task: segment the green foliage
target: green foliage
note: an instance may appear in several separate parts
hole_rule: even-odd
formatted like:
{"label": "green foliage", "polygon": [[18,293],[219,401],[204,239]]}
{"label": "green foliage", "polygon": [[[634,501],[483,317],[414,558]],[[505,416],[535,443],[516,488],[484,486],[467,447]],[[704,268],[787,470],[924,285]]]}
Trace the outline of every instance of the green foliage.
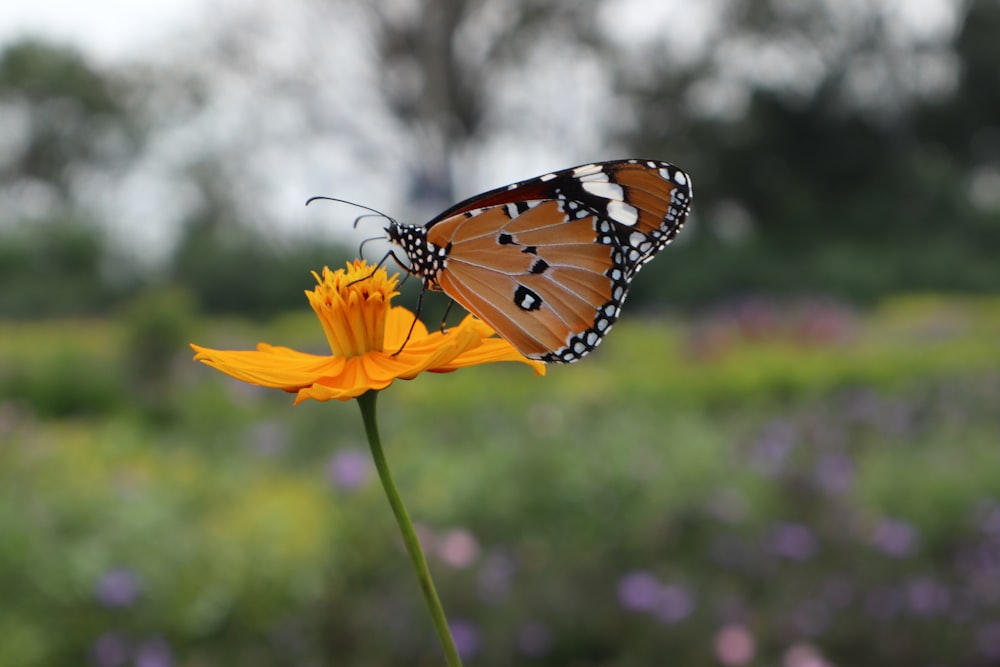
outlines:
{"label": "green foliage", "polygon": [[120,410],[128,401],[120,360],[104,339],[107,334],[107,326],[101,323],[82,321],[66,321],[58,324],[45,325],[5,322],[0,330],[0,347],[4,352],[0,359],[0,399],[44,418],[56,418],[91,415],[105,415]]}
{"label": "green foliage", "polygon": [[109,84],[98,72],[88,66],[79,52],[73,49],[31,39],[27,39],[12,44],[5,49],[0,60],[0,94],[20,94],[34,101],[45,101],[55,97],[63,97],[76,100],[90,113],[113,113],[119,109]]}
{"label": "green foliage", "polygon": [[[220,314],[241,314],[261,318],[280,312],[298,309],[303,303],[303,291],[312,287],[315,283],[308,270],[320,271],[324,265],[340,266],[349,256],[345,249],[334,245],[305,241],[277,243],[238,225],[214,219],[192,221],[174,259],[173,282],[186,288],[205,311]],[[266,271],[266,279],[260,279],[260,271]]]}
{"label": "green foliage", "polygon": [[[970,184],[983,170],[992,174],[1000,160],[1000,143],[990,139],[998,98],[994,72],[1000,49],[993,36],[1000,20],[994,0],[974,0],[959,8],[958,31],[947,53],[956,65],[954,88],[937,96],[907,89],[880,104],[852,89],[853,73],[883,62],[888,80],[903,81],[888,33],[894,24],[881,5],[867,5],[849,26],[838,21],[827,7],[792,18],[765,6],[736,1],[723,33],[729,43],[785,43],[828,62],[820,71],[786,78],[775,72],[777,82],[741,81],[715,49],[707,48],[692,65],[679,64],[676,58],[650,59],[640,78],[623,70],[621,84],[636,100],[637,119],[624,139],[633,154],[667,156],[692,174],[694,185],[693,221],[664,261],[653,262],[645,271],[656,277],[634,295],[648,302],[695,304],[750,293],[831,295],[869,303],[891,294],[925,290],[994,293],[1000,285],[1000,270],[991,250],[1000,246],[1000,212],[995,203],[976,202],[969,196]],[[693,114],[683,106],[714,87],[746,94],[746,103],[721,114]],[[864,11],[879,17],[870,23],[858,17]],[[806,93],[802,88],[809,76],[817,77]]]}
{"label": "green foliage", "polygon": [[[6,540],[0,554],[0,578],[7,601],[0,628],[18,641],[4,641],[0,658],[5,666],[85,663],[94,640],[110,632],[137,639],[154,636],[189,642],[196,654],[202,638],[212,636],[224,642],[233,625],[243,633],[263,633],[285,609],[311,597],[310,590],[318,586],[334,517],[320,482],[262,467],[259,460],[231,458],[222,470],[190,448],[142,446],[149,436],[124,423],[111,422],[95,429],[71,424],[47,427],[29,437],[15,437],[3,448],[3,497],[0,520]],[[251,649],[241,641],[233,647],[236,651]],[[103,578],[118,572],[118,582]],[[125,571],[132,581],[120,581]]]}
{"label": "green foliage", "polygon": [[165,416],[169,414],[173,406],[170,383],[174,367],[178,360],[178,351],[185,349],[194,325],[194,310],[193,301],[187,293],[177,289],[159,289],[140,293],[126,308],[122,316],[124,332],[124,362],[130,385],[139,403],[148,411]]}
{"label": "green foliage", "polygon": [[[989,664],[997,602],[990,596],[1000,503],[997,399],[1000,307],[996,300],[913,297],[887,302],[865,316],[827,302],[747,303],[698,318],[623,322],[593,358],[538,379],[515,365],[488,366],[397,383],[380,398],[381,426],[390,463],[422,535],[446,607],[473,665],[651,664],[667,653],[685,664],[715,664],[717,632],[736,627],[755,637],[758,664],[779,664],[788,650],[816,651],[833,664]],[[187,361],[162,369],[173,410],[169,420],[137,419],[136,402],[148,400],[119,384],[105,408],[61,411],[25,392],[53,369],[83,397],[157,347],[190,331],[185,296],[167,291],[139,300],[119,322],[24,323],[0,330],[0,363],[6,400],[0,407],[0,587],[2,591],[0,665],[109,663],[167,651],[176,664],[436,664],[434,638],[369,459],[357,409],[349,403],[291,405],[289,395],[250,388]],[[197,342],[247,349],[259,340],[315,350],[323,335],[307,313],[255,327],[233,320],[198,324]],[[66,364],[66,349],[90,366]]]}
{"label": "green foliage", "polygon": [[92,222],[78,219],[53,219],[24,222],[12,228],[0,230],[0,312],[4,317],[75,316],[105,312],[121,295],[121,287],[109,281],[104,272],[107,249],[105,239]]}
{"label": "green foliage", "polygon": [[88,63],[79,51],[32,39],[25,39],[8,45],[0,55],[0,104],[28,114],[27,132],[14,151],[0,162],[0,181],[17,181],[40,182],[52,188],[59,197],[71,199],[73,169],[114,162],[138,148],[141,133],[122,100],[122,92],[113,75]]}

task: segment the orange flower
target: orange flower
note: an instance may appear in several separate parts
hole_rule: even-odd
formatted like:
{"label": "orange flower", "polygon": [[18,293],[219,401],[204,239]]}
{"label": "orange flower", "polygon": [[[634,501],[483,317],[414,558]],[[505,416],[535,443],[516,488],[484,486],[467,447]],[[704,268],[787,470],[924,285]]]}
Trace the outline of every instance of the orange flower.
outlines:
{"label": "orange flower", "polygon": [[519,361],[533,367],[537,375],[545,375],[545,364],[526,358],[484,323],[471,315],[446,332],[429,333],[421,321],[416,322],[409,340],[403,345],[415,315],[405,308],[390,306],[390,299],[397,294],[398,276],[389,277],[384,268],[374,269],[362,260],[356,260],[344,270],[332,271],[325,266],[322,277],[312,272],[319,285],[306,294],[323,327],[332,352],[328,357],[309,354],[260,342],[255,351],[222,351],[191,345],[196,353],[194,359],[245,382],[297,393],[295,404],[309,398],[322,401],[333,399],[350,400],[370,390],[382,390],[398,378],[408,380],[423,372],[450,372],[463,367],[500,361]]}

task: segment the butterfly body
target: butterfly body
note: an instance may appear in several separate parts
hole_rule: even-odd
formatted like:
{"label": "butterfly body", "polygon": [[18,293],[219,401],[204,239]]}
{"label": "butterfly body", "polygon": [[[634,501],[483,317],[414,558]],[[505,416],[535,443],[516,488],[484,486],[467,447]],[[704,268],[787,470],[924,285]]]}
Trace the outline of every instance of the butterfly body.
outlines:
{"label": "butterfly body", "polygon": [[422,279],[425,289],[442,291],[484,321],[529,358],[562,363],[577,361],[598,346],[616,321],[635,273],[675,237],[688,215],[691,199],[690,177],[667,162],[634,159],[588,164],[532,178],[478,195],[453,206],[424,225],[405,225],[392,221],[386,229],[388,239],[407,255],[410,273]]}

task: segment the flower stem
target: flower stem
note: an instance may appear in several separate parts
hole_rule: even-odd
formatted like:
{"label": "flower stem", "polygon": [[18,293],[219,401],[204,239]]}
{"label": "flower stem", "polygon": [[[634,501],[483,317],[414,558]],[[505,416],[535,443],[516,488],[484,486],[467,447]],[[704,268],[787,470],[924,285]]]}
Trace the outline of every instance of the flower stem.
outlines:
{"label": "flower stem", "polygon": [[413,525],[392,477],[382,448],[376,420],[376,402],[378,391],[370,390],[357,398],[365,429],[378,473],[390,505],[395,516],[408,552],[445,656],[448,667],[461,667],[461,661],[453,640],[442,605],[433,583],[429,569]]}

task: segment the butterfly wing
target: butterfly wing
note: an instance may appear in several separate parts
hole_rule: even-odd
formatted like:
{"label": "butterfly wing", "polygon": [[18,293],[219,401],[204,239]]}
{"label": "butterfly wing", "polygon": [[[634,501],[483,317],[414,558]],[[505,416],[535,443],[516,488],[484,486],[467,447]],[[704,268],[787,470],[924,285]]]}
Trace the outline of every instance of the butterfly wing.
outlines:
{"label": "butterfly wing", "polygon": [[450,208],[425,226],[428,242],[447,251],[447,260],[434,277],[443,291],[486,322],[528,358],[564,362],[574,362],[595,348],[615,323],[634,274],[677,235],[688,213],[691,197],[690,179],[685,173],[664,161],[624,160],[586,165],[548,174],[485,193]]}

